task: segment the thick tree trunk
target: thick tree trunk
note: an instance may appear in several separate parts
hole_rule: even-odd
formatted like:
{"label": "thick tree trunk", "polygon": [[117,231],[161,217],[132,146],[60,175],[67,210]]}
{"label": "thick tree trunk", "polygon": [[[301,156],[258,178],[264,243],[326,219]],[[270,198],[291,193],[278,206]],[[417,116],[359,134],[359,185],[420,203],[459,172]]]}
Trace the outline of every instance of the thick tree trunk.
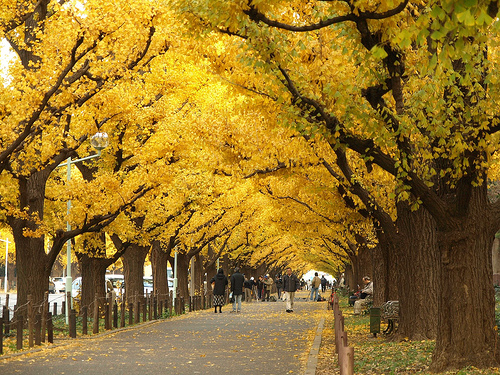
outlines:
{"label": "thick tree trunk", "polygon": [[436,372],[469,366],[474,366],[479,368],[492,367],[498,367],[499,356],[497,346],[498,333],[496,329],[495,318],[495,302],[493,285],[491,251],[495,230],[484,229],[487,212],[482,215],[473,215],[461,226],[462,230],[455,232],[439,233],[440,240],[441,273],[439,282],[438,317],[438,328],[436,344],[432,359],[431,370]]}
{"label": "thick tree trunk", "polygon": [[416,211],[412,211],[406,202],[399,202],[397,206],[398,217],[397,224],[399,231],[399,243],[395,248],[394,267],[398,269],[399,281],[399,323],[398,332],[402,337],[406,337],[412,340],[435,339],[437,331],[437,323],[439,264],[436,223],[429,213],[423,206]]}
{"label": "thick tree trunk", "polygon": [[189,263],[190,257],[186,254],[182,253],[178,253],[177,256],[177,293],[186,300],[189,296],[188,281],[188,277]]}
{"label": "thick tree trunk", "polygon": [[150,248],[149,246],[140,246],[135,244],[131,244],[122,257],[122,260],[124,268],[124,278],[126,293],[126,300],[133,303],[138,299],[144,299],[144,266],[145,260]]}
{"label": "thick tree trunk", "polygon": [[398,300],[399,297],[398,292],[397,269],[394,265],[395,248],[392,241],[390,241],[384,231],[380,228],[376,230],[378,241],[378,245],[372,250],[373,278],[375,287],[373,299],[374,306],[381,306],[384,302],[392,300]]}
{"label": "thick tree trunk", "polygon": [[154,292],[159,294],[160,296],[164,297],[168,295],[168,283],[167,266],[168,256],[166,252],[162,249],[160,241],[155,240],[152,244],[151,251],[151,261],[153,277]]}
{"label": "thick tree trunk", "polygon": [[[81,299],[80,306],[91,306],[95,299],[96,293],[100,301],[103,301],[106,295],[105,278],[106,270],[110,263],[110,260],[105,258],[96,258],[88,255],[90,254],[77,253],[82,274]],[[93,308],[88,308],[88,312],[91,316],[93,312]]]}
{"label": "thick tree trunk", "polygon": [[[203,284],[204,278],[204,273],[203,260],[202,262],[203,257],[198,253],[195,257],[194,268],[194,275],[195,295],[203,295],[204,293],[204,282]],[[193,277],[193,272],[192,275]]]}
{"label": "thick tree trunk", "polygon": [[27,301],[27,296],[31,295],[35,304],[41,303],[44,297],[44,293],[48,290],[48,279],[50,275],[52,264],[48,264],[48,258],[45,252],[44,241],[44,236],[37,237],[25,236],[25,231],[36,231],[40,228],[36,220],[43,220],[43,211],[45,195],[45,186],[48,174],[46,171],[33,173],[28,179],[19,179],[19,195],[20,209],[25,210],[28,217],[8,216],[8,222],[12,229],[16,250],[17,282],[17,306],[25,306]]}

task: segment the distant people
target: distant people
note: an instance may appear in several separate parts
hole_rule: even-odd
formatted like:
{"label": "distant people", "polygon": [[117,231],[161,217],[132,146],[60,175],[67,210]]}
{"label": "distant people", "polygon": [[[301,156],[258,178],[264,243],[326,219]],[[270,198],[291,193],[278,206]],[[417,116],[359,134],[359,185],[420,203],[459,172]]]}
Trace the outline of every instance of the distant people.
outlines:
{"label": "distant people", "polygon": [[230,280],[231,284],[231,291],[233,294],[233,301],[232,312],[241,313],[241,306],[243,293],[244,283],[245,280],[243,275],[238,271],[240,271],[239,267],[235,267],[234,272],[231,276]]}
{"label": "distant people", "polygon": [[257,285],[257,296],[258,300],[262,300],[263,292],[265,286],[264,281],[264,280],[263,276],[259,276],[259,277],[256,283]]}
{"label": "distant people", "polygon": [[251,302],[252,300],[252,293],[253,289],[256,284],[254,280],[254,277],[251,277],[249,280],[248,277],[245,281],[244,285],[245,291],[245,302]]}
{"label": "distant people", "polygon": [[281,294],[283,287],[283,282],[281,276],[282,275],[278,275],[280,274],[276,275],[275,282],[276,287],[278,296],[278,299],[281,299]]}
{"label": "distant people", "polygon": [[[321,280],[318,276],[318,272],[315,272],[315,275],[311,282],[310,301],[317,301],[318,297],[318,291],[321,284]],[[314,298],[313,300],[313,296],[314,294]]]}
{"label": "distant people", "polygon": [[359,299],[357,299],[354,303],[354,314],[358,316],[361,312],[362,308],[364,305],[372,300],[373,290],[373,283],[370,278],[371,277],[365,276],[363,279],[364,287],[361,291],[359,295]]}
{"label": "distant people", "polygon": [[272,292],[273,279],[267,274],[264,278],[264,284],[265,290],[264,299],[269,302],[270,298],[271,290]]}
{"label": "distant people", "polygon": [[321,280],[321,284],[322,292],[323,294],[326,290],[327,284],[327,280],[325,276],[326,275],[322,275]]}
{"label": "distant people", "polygon": [[213,304],[215,309],[214,313],[217,313],[217,307],[219,307],[219,313],[222,313],[221,309],[225,302],[225,295],[226,287],[228,284],[228,280],[224,273],[222,267],[215,276],[211,280],[213,291]]}
{"label": "distant people", "polygon": [[292,273],[291,267],[286,268],[286,273],[283,278],[283,291],[285,295],[286,305],[286,312],[289,313],[293,312],[295,292],[300,288],[300,282],[296,275]]}

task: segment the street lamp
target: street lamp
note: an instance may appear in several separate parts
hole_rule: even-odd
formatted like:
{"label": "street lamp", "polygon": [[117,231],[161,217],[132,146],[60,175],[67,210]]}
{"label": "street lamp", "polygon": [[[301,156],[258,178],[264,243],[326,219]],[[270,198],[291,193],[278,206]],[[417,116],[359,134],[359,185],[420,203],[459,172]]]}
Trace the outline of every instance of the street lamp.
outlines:
{"label": "street lamp", "polygon": [[[69,156],[66,162],[59,165],[58,167],[67,166],[67,181],[71,181],[71,164],[95,158],[100,157],[102,150],[108,146],[109,142],[107,133],[103,132],[99,132],[91,137],[91,145],[97,150],[97,154],[74,160],[72,160]],[[67,239],[67,250],[66,255],[67,259],[66,280],[65,286],[66,298],[66,324],[69,324],[69,315],[72,305],[72,299],[71,295],[72,291],[71,259],[71,239]],[[71,208],[71,200],[67,200],[67,231],[71,231],[71,226],[69,222],[69,216]]]}
{"label": "street lamp", "polygon": [[5,239],[0,239],[0,241],[2,241],[6,243],[6,247],[5,266],[5,283],[4,287],[5,291],[5,294],[7,294],[8,290],[8,246],[10,242],[7,238]]}

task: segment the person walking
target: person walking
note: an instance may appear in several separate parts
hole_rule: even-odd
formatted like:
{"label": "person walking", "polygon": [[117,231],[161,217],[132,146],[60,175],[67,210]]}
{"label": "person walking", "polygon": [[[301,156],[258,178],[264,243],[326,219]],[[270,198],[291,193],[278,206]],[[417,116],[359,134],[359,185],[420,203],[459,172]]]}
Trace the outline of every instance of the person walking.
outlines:
{"label": "person walking", "polygon": [[267,274],[264,278],[264,283],[265,293],[263,299],[269,302],[273,283],[273,279]]}
{"label": "person walking", "polygon": [[256,284],[253,277],[249,278],[251,279],[246,279],[244,283],[245,291],[245,302],[247,302],[247,303],[252,301],[252,292],[253,288]]}
{"label": "person walking", "polygon": [[[317,301],[318,297],[318,291],[321,284],[321,280],[318,276],[318,272],[315,272],[315,275],[311,282],[310,301]],[[313,293],[314,295],[314,300],[313,297]]]}
{"label": "person walking", "polygon": [[327,285],[327,280],[325,276],[326,275],[322,275],[321,279],[321,283],[322,293],[325,293]]}
{"label": "person walking", "polygon": [[234,272],[230,278],[231,286],[231,291],[233,295],[233,300],[232,313],[236,312],[241,313],[241,307],[243,292],[244,282],[245,280],[243,275],[238,271],[240,271],[239,267],[235,267]]}
{"label": "person walking", "polygon": [[259,277],[256,283],[257,285],[257,299],[262,301],[263,298],[264,282],[263,276],[259,276]]}
{"label": "person walking", "polygon": [[224,273],[222,268],[220,268],[215,276],[211,279],[211,283],[213,290],[213,304],[215,309],[213,313],[217,313],[217,307],[219,307],[219,313],[222,313],[221,309],[225,302],[225,295],[226,287],[228,284],[228,280]]}
{"label": "person walking", "polygon": [[293,274],[290,266],[286,270],[286,274],[283,278],[283,291],[285,295],[286,305],[286,312],[289,313],[293,312],[295,292],[300,288],[300,282],[295,274]]}
{"label": "person walking", "polygon": [[276,287],[278,296],[278,300],[281,299],[281,294],[283,287],[283,282],[281,277],[282,276],[278,274],[276,277],[275,282]]}

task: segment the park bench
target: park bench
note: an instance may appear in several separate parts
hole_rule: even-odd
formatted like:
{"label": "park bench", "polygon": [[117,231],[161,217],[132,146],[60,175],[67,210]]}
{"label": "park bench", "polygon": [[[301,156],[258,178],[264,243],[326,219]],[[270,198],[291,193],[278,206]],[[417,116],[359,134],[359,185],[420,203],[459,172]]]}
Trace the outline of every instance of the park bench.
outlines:
{"label": "park bench", "polygon": [[385,334],[390,334],[396,330],[395,323],[397,323],[399,318],[399,301],[387,301],[382,305],[381,310],[381,318],[385,320],[388,324],[387,328],[382,332]]}

